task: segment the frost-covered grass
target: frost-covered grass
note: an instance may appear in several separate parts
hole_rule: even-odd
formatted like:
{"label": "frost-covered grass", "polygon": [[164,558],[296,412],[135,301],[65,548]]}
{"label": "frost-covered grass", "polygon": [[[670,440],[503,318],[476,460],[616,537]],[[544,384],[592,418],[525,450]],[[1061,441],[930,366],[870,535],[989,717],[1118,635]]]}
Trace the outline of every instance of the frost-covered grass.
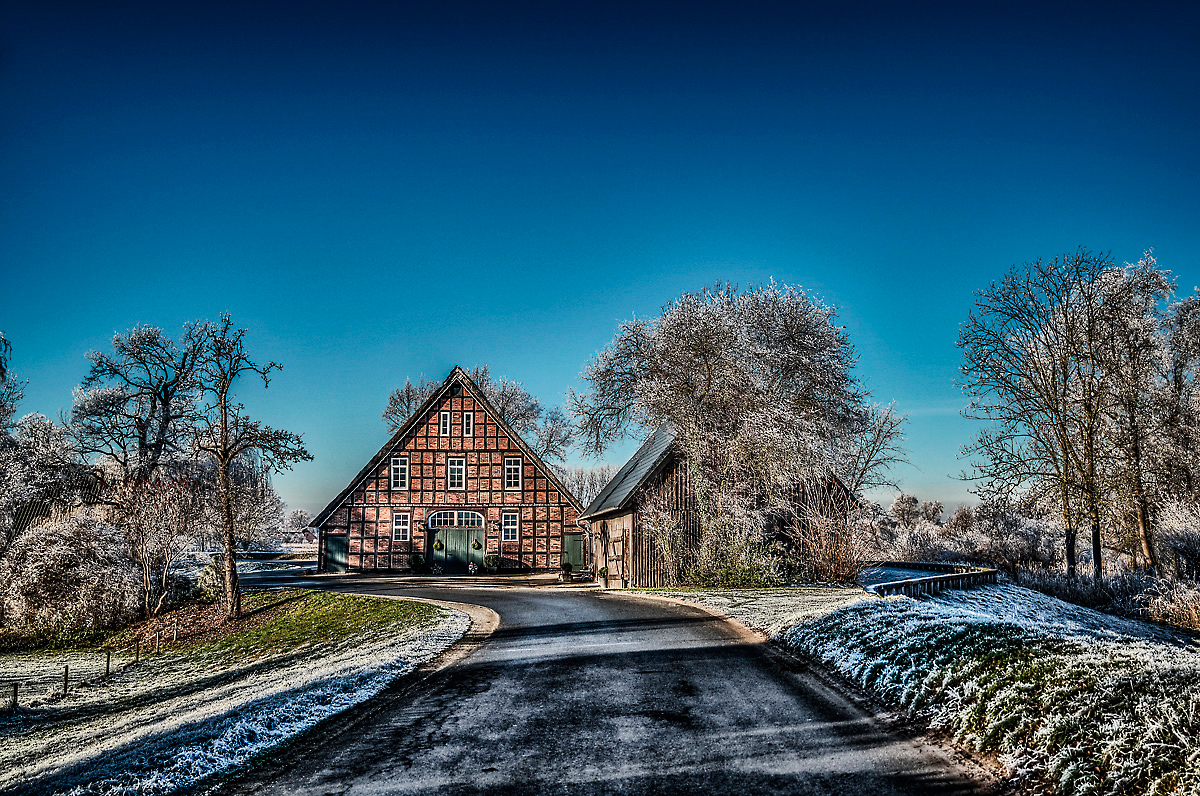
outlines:
{"label": "frost-covered grass", "polygon": [[748,626],[774,635],[801,622],[824,615],[848,605],[872,598],[861,589],[841,587],[805,586],[788,588],[711,590],[693,589],[652,590],[647,592],[700,604],[723,613]]}
{"label": "frost-covered grass", "polygon": [[190,786],[212,775],[242,763],[335,713],[377,695],[388,683],[441,652],[463,634],[471,623],[466,615],[419,603],[320,592],[268,592],[246,595],[247,619],[239,626],[219,632],[208,628],[171,650],[87,684],[75,685],[67,697],[60,695],[63,656],[84,656],[85,652],[0,654],[0,682],[19,673],[33,676],[39,666],[57,675],[43,691],[23,691],[23,712],[0,717],[0,791],[31,793],[159,794]]}
{"label": "frost-covered grass", "polygon": [[781,643],[822,661],[890,703],[928,720],[971,749],[998,754],[1029,791],[1069,794],[1200,794],[1200,650],[1194,637],[1106,615],[1015,586],[993,586],[945,593],[934,599],[893,598],[858,602],[778,633]]}

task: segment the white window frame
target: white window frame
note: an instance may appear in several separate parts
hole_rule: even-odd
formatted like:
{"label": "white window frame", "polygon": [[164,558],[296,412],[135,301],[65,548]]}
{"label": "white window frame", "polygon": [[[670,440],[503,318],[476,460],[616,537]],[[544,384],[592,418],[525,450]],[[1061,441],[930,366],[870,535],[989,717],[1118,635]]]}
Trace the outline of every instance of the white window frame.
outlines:
{"label": "white window frame", "polygon": [[407,491],[409,487],[409,461],[408,457],[397,457],[391,457],[390,468],[390,486],[391,490],[400,491]]}
{"label": "white window frame", "polygon": [[[521,457],[504,457],[504,486],[506,490],[521,490],[523,482],[523,461]],[[513,461],[517,463],[515,468],[517,477],[515,486],[510,484],[509,475],[510,465]]]}
{"label": "white window frame", "polygon": [[512,542],[519,541],[520,531],[520,522],[519,513],[513,512],[506,512],[502,514],[502,530],[501,541],[506,542]]}
{"label": "white window frame", "polygon": [[439,418],[439,436],[450,436],[451,420],[451,415],[450,411],[441,411]]}
{"label": "white window frame", "polygon": [[405,512],[403,513],[393,513],[392,520],[392,541],[411,541],[411,514]]}
{"label": "white window frame", "polygon": [[463,437],[474,437],[474,421],[473,412],[466,411],[462,413],[462,421]]}
{"label": "white window frame", "polygon": [[[447,459],[447,489],[458,491],[465,490],[466,478],[466,461],[465,457],[451,457]],[[459,481],[457,487],[454,482],[453,474],[456,462],[459,470]]]}
{"label": "white window frame", "polygon": [[425,521],[429,528],[463,527],[480,528],[486,527],[486,521],[480,512],[465,510],[446,510],[433,511]]}

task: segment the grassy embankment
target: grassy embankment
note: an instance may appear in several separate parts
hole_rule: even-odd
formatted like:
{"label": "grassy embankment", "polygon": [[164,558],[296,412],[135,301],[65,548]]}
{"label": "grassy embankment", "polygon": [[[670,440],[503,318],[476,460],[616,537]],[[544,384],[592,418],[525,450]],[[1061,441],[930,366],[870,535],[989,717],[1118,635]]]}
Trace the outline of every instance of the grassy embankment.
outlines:
{"label": "grassy embankment", "polygon": [[131,647],[136,638],[148,652],[157,632],[161,643],[171,652],[223,651],[232,654],[246,653],[258,656],[318,643],[336,642],[371,628],[417,627],[433,622],[440,613],[438,609],[426,604],[299,589],[250,591],[243,594],[243,615],[238,621],[226,622],[221,604],[201,601],[192,602],[123,629],[100,629],[65,635],[0,627],[0,654],[22,652],[74,652],[120,650]]}

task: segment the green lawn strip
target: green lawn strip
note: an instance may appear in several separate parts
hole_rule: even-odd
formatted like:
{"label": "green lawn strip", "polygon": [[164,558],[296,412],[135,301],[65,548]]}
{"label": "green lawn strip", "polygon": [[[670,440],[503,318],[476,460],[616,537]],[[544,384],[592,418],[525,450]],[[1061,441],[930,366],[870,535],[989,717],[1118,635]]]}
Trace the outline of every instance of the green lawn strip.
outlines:
{"label": "green lawn strip", "polygon": [[444,611],[430,604],[357,595],[298,590],[250,592],[243,596],[243,609],[250,619],[258,611],[271,612],[268,621],[223,634],[204,646],[214,650],[233,654],[249,652],[256,654],[281,652],[317,643],[334,643],[368,631],[386,631],[398,634],[410,630],[433,626]]}
{"label": "green lawn strip", "polygon": [[[152,633],[160,629],[164,639],[163,652],[188,652],[213,651],[230,655],[278,653],[313,644],[339,642],[362,632],[386,630],[397,634],[434,625],[443,611],[429,604],[329,592],[292,589],[251,591],[243,593],[243,616],[233,624],[224,620],[220,605],[196,601],[178,607],[155,618],[120,629],[99,629],[62,636],[26,629],[0,628],[0,654],[38,652],[91,652],[103,650],[127,650],[140,638],[143,656],[150,654]],[[173,639],[177,629],[179,641],[166,646],[165,639]]]}

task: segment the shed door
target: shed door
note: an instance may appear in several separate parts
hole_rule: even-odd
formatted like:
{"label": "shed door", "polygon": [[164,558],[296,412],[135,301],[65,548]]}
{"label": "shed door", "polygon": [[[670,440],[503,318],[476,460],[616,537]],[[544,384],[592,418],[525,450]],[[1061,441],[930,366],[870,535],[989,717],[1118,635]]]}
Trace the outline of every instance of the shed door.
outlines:
{"label": "shed door", "polygon": [[564,561],[571,564],[573,569],[577,571],[583,567],[584,561],[584,538],[582,534],[568,534],[563,536],[563,543]]}
{"label": "shed door", "polygon": [[348,537],[344,535],[326,535],[325,540],[325,570],[329,572],[347,572]]}

